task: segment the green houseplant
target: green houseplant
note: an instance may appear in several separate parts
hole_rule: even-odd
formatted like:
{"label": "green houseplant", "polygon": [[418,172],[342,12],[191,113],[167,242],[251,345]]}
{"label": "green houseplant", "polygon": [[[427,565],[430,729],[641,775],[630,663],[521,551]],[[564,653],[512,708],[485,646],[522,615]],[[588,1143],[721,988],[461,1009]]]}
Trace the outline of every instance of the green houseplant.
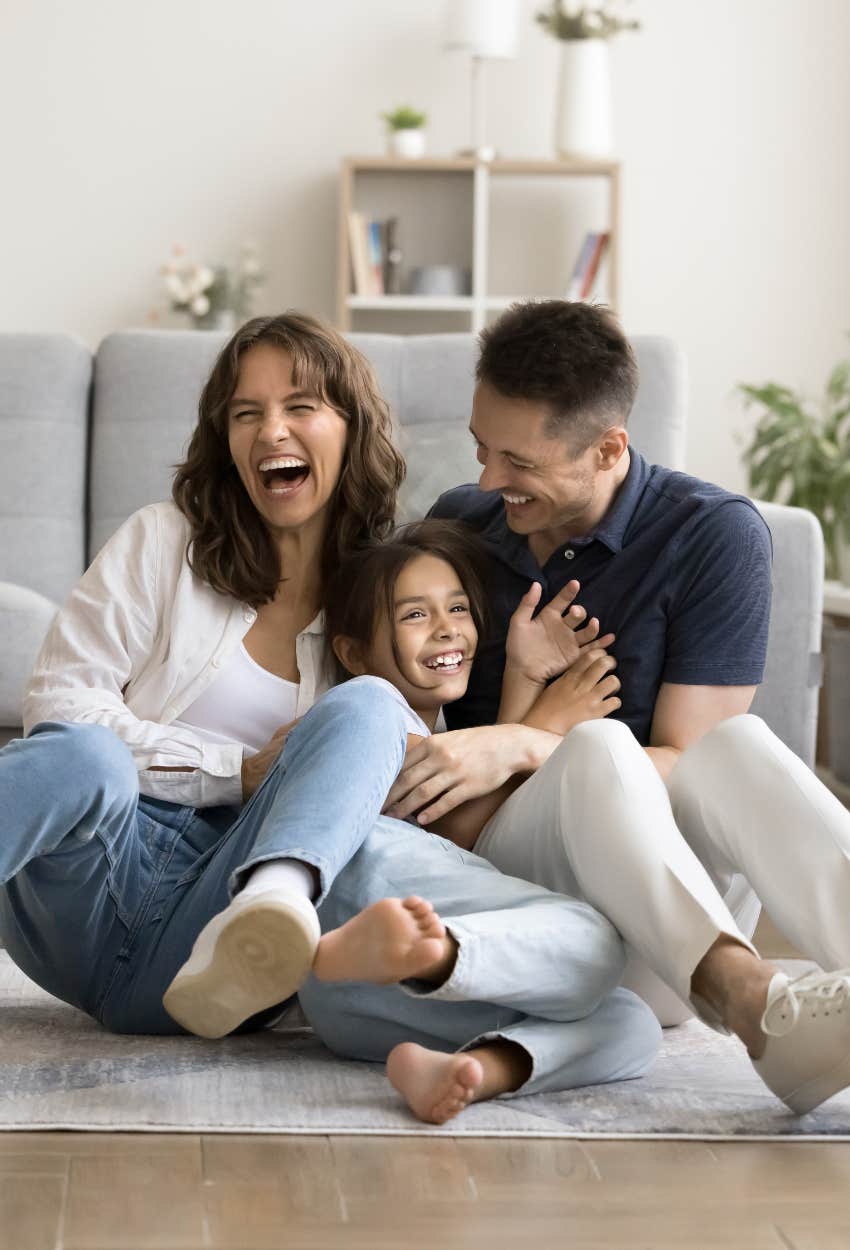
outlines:
{"label": "green houseplant", "polygon": [[816,514],[824,533],[828,577],[841,577],[850,583],[850,567],[842,568],[842,552],[850,546],[850,359],[837,363],[827,381],[823,398],[818,402],[807,399],[783,385],[772,381],[759,386],[745,384],[738,387],[748,407],[757,407],[759,415],[743,459],[748,469],[750,490],[759,498],[805,508]]}
{"label": "green houseplant", "polygon": [[382,119],[386,122],[388,129],[393,130],[417,129],[425,126],[428,115],[409,106],[400,106],[390,112],[385,112],[381,114]]}

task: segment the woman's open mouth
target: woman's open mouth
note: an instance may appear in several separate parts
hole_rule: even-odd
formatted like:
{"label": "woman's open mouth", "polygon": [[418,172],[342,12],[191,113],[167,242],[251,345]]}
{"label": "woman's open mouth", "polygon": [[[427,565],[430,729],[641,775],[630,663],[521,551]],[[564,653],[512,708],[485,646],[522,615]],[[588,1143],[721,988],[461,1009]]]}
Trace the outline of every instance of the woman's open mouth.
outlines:
{"label": "woman's open mouth", "polygon": [[266,493],[278,497],[291,495],[305,482],[310,473],[309,465],[297,456],[268,457],[258,464],[258,471],[263,488]]}

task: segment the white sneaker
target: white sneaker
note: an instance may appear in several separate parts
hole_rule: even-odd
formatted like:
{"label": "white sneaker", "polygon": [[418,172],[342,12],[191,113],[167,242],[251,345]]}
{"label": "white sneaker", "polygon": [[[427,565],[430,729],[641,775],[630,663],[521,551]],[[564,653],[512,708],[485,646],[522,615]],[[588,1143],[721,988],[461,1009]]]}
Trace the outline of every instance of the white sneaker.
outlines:
{"label": "white sneaker", "polygon": [[230,1033],[252,1015],[283,1002],[296,992],[310,972],[321,933],[316,910],[308,899],[293,892],[278,890],[262,893],[238,894],[226,909],[211,919],[200,933],[185,964],[180,969],[163,995],[163,1004],[168,1014],[188,1031],[206,1038],[219,1038]]}
{"label": "white sneaker", "polygon": [[762,1058],[752,1061],[756,1071],[768,1087],[796,1114],[806,1113],[850,1084],[850,968],[832,972],[810,972],[792,981],[783,973],[777,973],[770,982],[761,1028],[768,1038]]}

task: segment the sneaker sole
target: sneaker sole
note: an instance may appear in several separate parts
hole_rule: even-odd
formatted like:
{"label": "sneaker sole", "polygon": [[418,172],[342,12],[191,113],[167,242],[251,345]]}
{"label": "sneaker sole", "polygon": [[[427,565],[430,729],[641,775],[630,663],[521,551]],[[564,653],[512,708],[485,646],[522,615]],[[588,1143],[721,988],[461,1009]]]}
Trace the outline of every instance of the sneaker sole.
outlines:
{"label": "sneaker sole", "polygon": [[[291,997],[306,980],[313,963],[319,935],[299,913],[281,904],[272,904],[258,900],[223,926],[218,933],[210,936],[213,945],[202,968],[198,972],[179,971],[163,996],[163,1005],[170,1016],[190,1033],[215,1040],[229,1034],[250,1017]],[[192,961],[204,955],[203,940],[199,951],[193,950]]]}
{"label": "sneaker sole", "polygon": [[790,1109],[799,1115],[805,1114],[850,1085],[850,1057],[845,1057],[836,1067],[805,1083],[787,1095],[783,1095],[782,1099]]}

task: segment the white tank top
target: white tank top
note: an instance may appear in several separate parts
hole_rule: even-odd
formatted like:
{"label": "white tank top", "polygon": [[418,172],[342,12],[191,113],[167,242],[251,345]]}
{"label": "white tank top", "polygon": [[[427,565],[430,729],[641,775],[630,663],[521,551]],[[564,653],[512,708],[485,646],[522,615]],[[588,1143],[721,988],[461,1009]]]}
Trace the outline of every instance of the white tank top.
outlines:
{"label": "white tank top", "polygon": [[173,724],[188,727],[207,740],[218,743],[241,743],[246,749],[246,754],[254,754],[267,744],[277,729],[295,719],[299,685],[270,673],[250,657],[243,643],[218,676]]}

